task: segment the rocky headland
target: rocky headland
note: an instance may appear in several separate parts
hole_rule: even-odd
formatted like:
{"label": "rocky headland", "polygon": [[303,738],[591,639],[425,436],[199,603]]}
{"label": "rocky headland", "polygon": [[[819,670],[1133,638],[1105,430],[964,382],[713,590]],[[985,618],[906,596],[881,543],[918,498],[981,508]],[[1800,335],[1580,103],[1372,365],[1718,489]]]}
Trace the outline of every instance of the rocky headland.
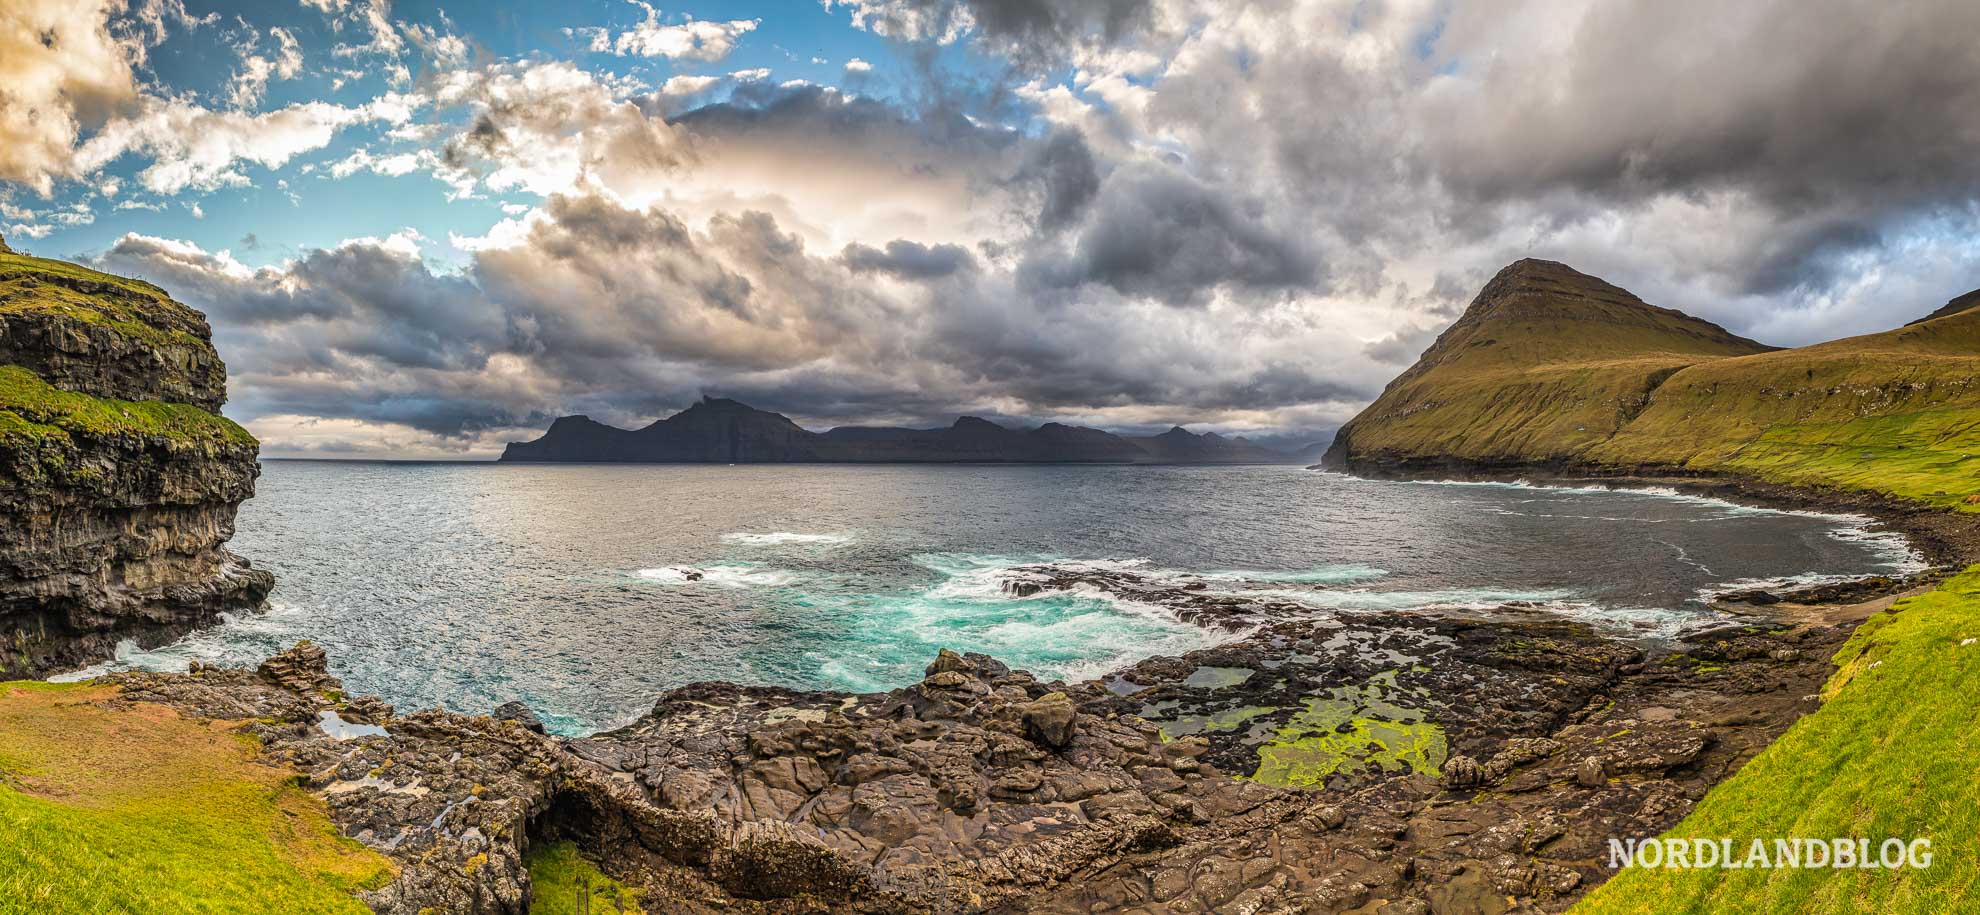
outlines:
{"label": "rocky headland", "polygon": [[148,284],[0,248],[0,632],[0,677],[32,676],[109,657],[120,640],[156,645],[215,619],[219,612],[259,607],[272,584],[272,577],[226,550],[238,504],[252,495],[258,470],[256,441],[216,412],[225,399],[225,373],[203,316]]}

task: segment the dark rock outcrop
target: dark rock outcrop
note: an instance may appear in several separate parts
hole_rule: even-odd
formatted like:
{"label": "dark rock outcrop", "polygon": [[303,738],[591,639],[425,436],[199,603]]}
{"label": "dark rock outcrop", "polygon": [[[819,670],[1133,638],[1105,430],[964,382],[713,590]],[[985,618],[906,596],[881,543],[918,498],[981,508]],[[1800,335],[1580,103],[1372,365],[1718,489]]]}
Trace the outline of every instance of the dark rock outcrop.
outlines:
{"label": "dark rock outcrop", "polygon": [[733,400],[706,398],[684,411],[635,431],[622,430],[578,415],[559,418],[540,439],[507,446],[502,461],[708,463],[1287,463],[1291,457],[1242,439],[1191,433],[1179,427],[1154,437],[1124,437],[1100,430],[1051,422],[1031,429],[1011,429],[977,417],[962,417],[949,427],[930,429],[844,427],[818,433],[806,430],[783,415],[755,409]]}
{"label": "dark rock outcrop", "polygon": [[211,345],[206,320],[153,286],[57,261],[0,253],[0,634],[0,676],[37,675],[106,658],[124,638],[148,645],[169,640],[228,611],[260,607],[273,578],[225,549],[239,503],[252,495],[258,471],[256,442],[243,429],[213,413],[225,399],[223,366]]}

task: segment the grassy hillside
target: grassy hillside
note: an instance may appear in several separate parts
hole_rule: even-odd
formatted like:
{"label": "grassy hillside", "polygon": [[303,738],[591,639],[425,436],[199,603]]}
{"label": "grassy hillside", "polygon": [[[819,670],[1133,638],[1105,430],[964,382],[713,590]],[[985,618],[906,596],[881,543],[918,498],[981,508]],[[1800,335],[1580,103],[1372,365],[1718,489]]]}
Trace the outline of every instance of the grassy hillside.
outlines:
{"label": "grassy hillside", "polygon": [[1652,307],[1598,280],[1548,262],[1522,261],[1502,271],[1422,359],[1343,429],[1328,457],[1335,465],[1430,465],[1451,459],[1488,464],[1561,463],[1605,467],[1734,472],[1784,484],[1869,490],[1959,510],[1980,511],[1980,451],[1980,316],[1964,296],[1929,318],[1895,330],[1776,352],[1674,311]]}
{"label": "grassy hillside", "polygon": [[1700,364],[1676,373],[1656,390],[1648,407],[1617,435],[1589,449],[1583,457],[1601,464],[1653,463],[1703,470],[1740,472],[1776,482],[1872,490],[1949,507],[1980,509],[1963,501],[1980,490],[1980,312],[1969,309],[1886,332],[1807,347]]}
{"label": "grassy hillside", "polygon": [[175,345],[206,346],[207,322],[197,311],[172,299],[164,291],[147,282],[104,273],[64,261],[0,252],[0,316],[35,314],[61,316],[105,327],[156,346]]}
{"label": "grassy hillside", "polygon": [[187,404],[117,400],[58,390],[28,370],[0,364],[0,441],[10,438],[68,438],[74,435],[112,436],[119,435],[157,435],[188,443],[203,442],[224,445],[255,446],[253,435],[229,419]]}
{"label": "grassy hillside", "polygon": [[1357,458],[1381,460],[1428,456],[1486,462],[1571,460],[1618,432],[1644,407],[1652,390],[1678,370],[1704,361],[1765,352],[1767,347],[1676,311],[1651,306],[1622,289],[1554,262],[1524,259],[1502,270],[1412,368],[1389,385],[1380,398],[1343,430],[1331,455],[1350,443]]}
{"label": "grassy hillside", "polygon": [[366,910],[351,893],[381,884],[391,876],[387,859],[337,834],[321,802],[294,785],[294,773],[255,762],[255,744],[222,725],[184,719],[164,706],[150,703],[114,704],[114,687],[18,682],[0,684],[0,836],[0,915],[123,912],[235,912],[360,913]]}
{"label": "grassy hillside", "polygon": [[1980,566],[1975,566],[1931,593],[1911,598],[1865,623],[1835,658],[1839,669],[1824,691],[1826,702],[1705,798],[1667,838],[1730,838],[1743,859],[1752,839],[1861,837],[1871,839],[1873,850],[1888,838],[1930,840],[1933,859],[1926,869],[1873,870],[1797,869],[1625,869],[1575,907],[1575,915],[1625,915],[1629,913],[1931,913],[1974,911],[1980,900],[1980,771],[1974,767],[1980,739],[1971,687],[1980,676]]}

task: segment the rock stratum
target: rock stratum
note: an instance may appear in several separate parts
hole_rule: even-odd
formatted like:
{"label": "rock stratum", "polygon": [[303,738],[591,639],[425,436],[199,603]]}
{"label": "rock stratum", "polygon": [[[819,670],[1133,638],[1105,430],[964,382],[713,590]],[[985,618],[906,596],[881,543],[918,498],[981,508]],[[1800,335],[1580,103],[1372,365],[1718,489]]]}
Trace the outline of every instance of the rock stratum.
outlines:
{"label": "rock stratum", "polygon": [[1122,436],[1096,429],[1049,423],[1033,428],[1013,429],[976,417],[964,417],[943,428],[838,427],[821,433],[807,430],[786,417],[727,399],[705,398],[684,411],[637,430],[623,430],[580,416],[559,417],[538,440],[509,444],[500,460],[537,462],[722,463],[1054,463],[1265,464],[1294,462],[1294,456],[1236,437],[1192,433],[1178,426],[1156,436]]}
{"label": "rock stratum", "polygon": [[1963,295],[1927,317],[1892,330],[1793,349],[1770,348],[1680,312],[1649,305],[1624,290],[1558,263],[1525,259],[1503,269],[1412,367],[1392,382],[1376,401],[1341,429],[1322,464],[1357,472],[1401,475],[1550,470],[1573,474],[1722,474],[1796,487],[1880,493],[1932,508],[1980,509],[1980,330],[1980,291]]}
{"label": "rock stratum", "polygon": [[107,658],[121,639],[157,645],[215,618],[220,612],[261,606],[273,577],[223,548],[233,532],[236,507],[254,493],[258,445],[244,429],[215,413],[225,400],[225,372],[204,317],[151,285],[63,262],[21,255],[0,249],[0,634],[0,677],[34,676]]}

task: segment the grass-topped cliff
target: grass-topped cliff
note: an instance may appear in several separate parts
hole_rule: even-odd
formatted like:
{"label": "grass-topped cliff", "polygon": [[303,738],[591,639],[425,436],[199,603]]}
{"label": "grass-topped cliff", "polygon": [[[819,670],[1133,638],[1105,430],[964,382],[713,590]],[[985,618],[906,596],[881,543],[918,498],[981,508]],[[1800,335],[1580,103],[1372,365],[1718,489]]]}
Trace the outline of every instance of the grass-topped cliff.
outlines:
{"label": "grass-topped cliff", "polygon": [[215,618],[218,612],[259,607],[273,580],[224,549],[238,504],[253,494],[258,446],[248,431],[217,413],[225,398],[225,370],[204,317],[149,283],[0,249],[0,675],[36,675],[106,657],[123,638],[153,645]]}
{"label": "grass-topped cliff", "polygon": [[1542,465],[1603,471],[1635,469],[1734,473],[1783,484],[1873,491],[1936,505],[1980,509],[1964,500],[1980,490],[1980,312],[1952,304],[1932,317],[1894,330],[1796,349],[1773,350],[1701,320],[1645,303],[1618,288],[1554,262],[1524,260],[1505,268],[1412,368],[1392,382],[1377,401],[1342,429],[1326,460],[1335,467],[1432,471],[1441,467]]}
{"label": "grass-topped cliff", "polygon": [[27,368],[64,390],[95,396],[185,403],[216,412],[225,401],[225,368],[210,342],[210,330],[205,317],[149,283],[102,272],[62,261],[0,251],[0,362]]}

